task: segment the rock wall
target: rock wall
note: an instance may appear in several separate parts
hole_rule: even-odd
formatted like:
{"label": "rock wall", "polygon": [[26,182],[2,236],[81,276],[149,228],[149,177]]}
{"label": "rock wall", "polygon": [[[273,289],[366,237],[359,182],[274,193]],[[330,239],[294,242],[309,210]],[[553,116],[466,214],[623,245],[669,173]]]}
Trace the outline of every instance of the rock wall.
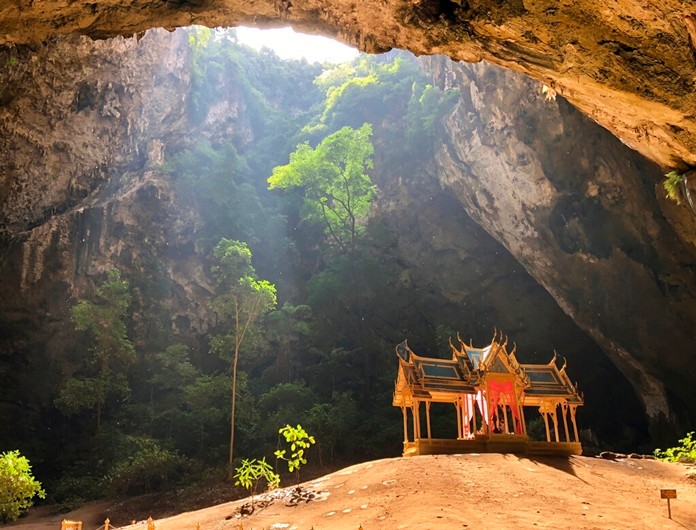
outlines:
{"label": "rock wall", "polygon": [[561,3],[549,0],[499,2],[495,0],[372,0],[361,2],[342,0],[265,0],[250,2],[227,0],[215,2],[165,2],[97,0],[87,3],[52,0],[24,0],[0,8],[0,44],[38,43],[57,35],[78,34],[101,38],[138,33],[153,27],[171,28],[195,24],[218,26],[290,24],[306,32],[328,34],[373,54],[398,47],[419,54],[444,54],[456,60],[475,62],[484,60],[528,74],[562,94],[570,102],[632,147],[665,168],[685,169],[696,164],[696,104],[693,87],[696,76],[696,12],[692,3],[684,0],[601,2],[583,0]]}
{"label": "rock wall", "polygon": [[[2,366],[23,368],[5,370],[0,403],[17,405],[16,390],[36,385],[41,391],[38,400],[46,404],[63,374],[71,372],[64,355],[73,348],[68,309],[91,289],[112,266],[129,272],[155,270],[154,276],[131,281],[135,289],[135,327],[142,326],[151,300],[145,289],[156,287],[161,291],[158,300],[169,308],[173,330],[191,336],[205,332],[213,318],[204,300],[211,293],[205,265],[194,243],[199,216],[181,200],[165,174],[158,170],[164,144],[176,144],[187,127],[185,99],[190,81],[188,49],[183,35],[154,30],[140,40],[119,38],[96,43],[84,37],[63,38],[51,45],[2,51],[2,62],[15,58],[2,75],[3,94],[0,107],[0,148],[5,155],[0,160],[0,277],[2,281]],[[42,365],[49,371],[42,386],[24,379],[30,374],[43,381],[36,371]],[[217,124],[222,127],[235,119],[234,111]],[[215,126],[206,132],[216,134]]]}
{"label": "rock wall", "polygon": [[536,83],[489,65],[456,65],[439,57],[426,60],[440,82],[461,87],[462,97],[456,111],[445,120],[445,137],[435,157],[441,185],[455,195],[474,220],[505,247],[552,296],[564,311],[597,342],[633,385],[642,400],[657,437],[664,424],[679,424],[672,411],[685,411],[694,418],[692,381],[696,378],[696,364],[692,362],[694,326],[696,322],[696,282],[693,246],[681,239],[663,215],[653,184],[661,171],[600,129],[593,127],[560,98],[546,101]]}

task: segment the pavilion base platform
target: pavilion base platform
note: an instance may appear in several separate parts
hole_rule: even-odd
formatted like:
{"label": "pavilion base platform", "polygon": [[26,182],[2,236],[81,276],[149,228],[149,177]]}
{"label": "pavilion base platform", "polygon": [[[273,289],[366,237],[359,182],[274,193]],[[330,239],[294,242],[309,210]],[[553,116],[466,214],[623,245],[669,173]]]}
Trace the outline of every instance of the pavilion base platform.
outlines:
{"label": "pavilion base platform", "polygon": [[530,441],[525,435],[478,435],[471,439],[449,439],[421,438],[404,443],[403,456],[431,455],[436,454],[494,453],[522,454],[536,456],[561,456],[582,455],[581,442],[546,442]]}

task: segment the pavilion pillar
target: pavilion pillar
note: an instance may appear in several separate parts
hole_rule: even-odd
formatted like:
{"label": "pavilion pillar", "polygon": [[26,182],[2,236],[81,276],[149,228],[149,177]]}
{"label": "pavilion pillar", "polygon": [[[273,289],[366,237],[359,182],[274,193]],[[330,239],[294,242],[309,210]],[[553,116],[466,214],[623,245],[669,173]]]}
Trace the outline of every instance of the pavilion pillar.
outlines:
{"label": "pavilion pillar", "polygon": [[478,429],[476,417],[476,404],[474,396],[470,396],[470,400],[471,412],[473,424],[473,433],[475,436],[478,431]]}
{"label": "pavilion pillar", "polygon": [[489,397],[489,393],[487,390],[485,393],[485,400],[483,400],[485,412],[482,415],[482,421],[484,429],[484,434],[490,434],[491,430],[490,427],[491,419],[490,413],[491,413]]}
{"label": "pavilion pillar", "polygon": [[564,401],[561,405],[562,411],[563,424],[564,424],[565,439],[566,443],[572,441],[570,440],[568,424],[567,420],[568,406],[567,402]]}
{"label": "pavilion pillar", "polygon": [[576,442],[580,442],[576,421],[576,417],[577,405],[570,405],[571,420],[573,427]]}
{"label": "pavilion pillar", "polygon": [[403,424],[404,444],[408,443],[408,426],[407,411],[405,406],[401,407],[403,419]]}
{"label": "pavilion pillar", "polygon": [[431,430],[430,415],[430,411],[431,401],[427,400],[429,401],[425,401],[426,417],[427,435],[428,439],[431,439]]}
{"label": "pavilion pillar", "polygon": [[419,401],[415,399],[412,406],[413,428],[413,436],[414,442],[420,438],[420,432],[419,409]]}
{"label": "pavilion pillar", "polygon": [[421,401],[418,401],[417,404],[416,412],[417,420],[417,430],[419,440],[422,436],[421,427],[420,413],[420,409]]}
{"label": "pavilion pillar", "polygon": [[526,421],[524,413],[524,408],[523,406],[518,404],[518,415],[520,423],[520,430],[521,434],[527,436]]}
{"label": "pavilion pillar", "polygon": [[555,404],[552,414],[552,419],[554,426],[554,437],[556,442],[560,442],[558,428],[557,408],[558,404]]}
{"label": "pavilion pillar", "polygon": [[509,433],[508,412],[508,406],[504,404],[504,405],[501,406],[504,416],[504,426],[505,430],[504,433],[507,434]]}
{"label": "pavilion pillar", "polygon": [[457,420],[457,439],[463,439],[462,424],[462,417],[461,402],[461,398],[458,396],[454,403]]}
{"label": "pavilion pillar", "polygon": [[545,412],[541,412],[541,413],[543,417],[545,426],[546,434],[546,441],[549,442],[551,441],[550,434],[548,419],[548,413],[544,411]]}
{"label": "pavilion pillar", "polygon": [[[465,407],[465,417],[464,428],[465,436],[469,437],[472,433],[471,428],[471,422],[472,416],[475,417],[475,413],[472,413],[473,408],[472,405],[472,400],[471,395],[466,395],[464,399]],[[475,427],[474,430],[475,433]]]}

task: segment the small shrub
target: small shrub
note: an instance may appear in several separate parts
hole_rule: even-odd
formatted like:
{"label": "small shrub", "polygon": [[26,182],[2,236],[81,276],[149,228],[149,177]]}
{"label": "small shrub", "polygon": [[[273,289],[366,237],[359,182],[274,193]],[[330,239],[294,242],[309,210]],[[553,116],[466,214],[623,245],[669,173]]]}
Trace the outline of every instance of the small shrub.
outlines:
{"label": "small shrub", "polygon": [[109,471],[107,480],[109,484],[108,489],[110,494],[115,495],[121,494],[132,495],[153,492],[166,488],[172,479],[176,479],[183,469],[185,458],[174,451],[163,449],[156,440],[144,438],[132,438],[136,448],[133,453],[126,458],[117,462]]}
{"label": "small shrub", "polygon": [[299,482],[299,468],[308,462],[304,456],[305,450],[310,448],[315,442],[314,437],[309,435],[302,426],[298,424],[295,428],[287,425],[279,430],[279,434],[283,435],[287,443],[290,444],[290,451],[292,451],[289,457],[285,457],[287,450],[278,450],[274,453],[277,459],[281,459],[287,461],[288,469],[291,473],[294,471],[296,472],[297,481]]}
{"label": "small shrub", "polygon": [[62,475],[60,479],[52,483],[49,496],[48,502],[54,504],[60,504],[61,512],[67,512],[78,508],[90,500],[101,498],[104,494],[104,476],[97,477],[93,475],[84,474],[80,471],[74,470],[69,470]]}
{"label": "small shrub", "polygon": [[272,467],[263,458],[259,460],[255,459],[243,459],[241,465],[235,469],[235,485],[240,485],[250,492],[252,509],[253,511],[254,503],[254,498],[259,482],[262,478],[266,480],[268,490],[272,490],[278,487],[280,482],[280,476],[274,472]]}
{"label": "small shrub", "polygon": [[678,204],[681,204],[681,186],[684,180],[684,176],[676,171],[672,171],[665,175],[665,181],[663,182],[663,186],[666,192],[666,197],[672,200]]}
{"label": "small shrub", "polygon": [[45,498],[45,491],[41,488],[41,484],[33,477],[28,459],[15,450],[0,454],[0,521],[14,521],[19,517],[22,511],[33,505],[33,497]]}
{"label": "small shrub", "polygon": [[657,449],[653,452],[656,459],[672,462],[687,463],[696,463],[696,432],[692,431],[692,432],[687,433],[685,437],[678,441],[681,445],[663,450]]}

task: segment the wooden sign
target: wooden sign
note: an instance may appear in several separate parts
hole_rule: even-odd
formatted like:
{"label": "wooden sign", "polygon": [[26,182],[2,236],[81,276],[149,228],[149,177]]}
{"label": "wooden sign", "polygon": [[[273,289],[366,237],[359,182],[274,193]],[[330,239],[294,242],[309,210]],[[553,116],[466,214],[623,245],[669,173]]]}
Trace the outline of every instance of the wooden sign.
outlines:
{"label": "wooden sign", "polygon": [[671,518],[671,508],[670,499],[677,499],[676,489],[660,489],[661,499],[667,499],[668,513],[669,520]]}

